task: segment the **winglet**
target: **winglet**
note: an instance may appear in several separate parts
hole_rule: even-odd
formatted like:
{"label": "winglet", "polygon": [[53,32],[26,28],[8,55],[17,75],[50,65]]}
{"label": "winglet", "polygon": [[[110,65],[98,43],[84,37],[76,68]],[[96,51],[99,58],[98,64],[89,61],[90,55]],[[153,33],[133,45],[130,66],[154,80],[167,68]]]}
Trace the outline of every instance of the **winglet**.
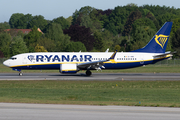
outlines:
{"label": "winglet", "polygon": [[108,53],[109,49],[108,47],[107,50],[106,49],[105,53]]}
{"label": "winglet", "polygon": [[110,60],[114,60],[115,56],[116,56],[117,50],[116,50],[109,59]]}

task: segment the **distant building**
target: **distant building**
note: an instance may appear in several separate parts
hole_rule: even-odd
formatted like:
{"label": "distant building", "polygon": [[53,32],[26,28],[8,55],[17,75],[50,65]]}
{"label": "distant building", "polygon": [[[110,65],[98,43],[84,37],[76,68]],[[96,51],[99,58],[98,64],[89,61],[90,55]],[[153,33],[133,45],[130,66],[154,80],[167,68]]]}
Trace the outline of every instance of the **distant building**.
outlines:
{"label": "distant building", "polygon": [[[27,34],[31,31],[33,30],[30,29],[6,29],[5,31],[9,32],[12,31],[16,33],[19,33],[17,32],[21,31],[25,34]],[[43,34],[45,34],[39,29],[41,28],[36,29]]]}
{"label": "distant building", "polygon": [[27,34],[31,31],[33,30],[30,29],[5,29],[7,30],[4,30],[8,32],[13,31],[17,33],[20,31],[21,31],[25,34]]}

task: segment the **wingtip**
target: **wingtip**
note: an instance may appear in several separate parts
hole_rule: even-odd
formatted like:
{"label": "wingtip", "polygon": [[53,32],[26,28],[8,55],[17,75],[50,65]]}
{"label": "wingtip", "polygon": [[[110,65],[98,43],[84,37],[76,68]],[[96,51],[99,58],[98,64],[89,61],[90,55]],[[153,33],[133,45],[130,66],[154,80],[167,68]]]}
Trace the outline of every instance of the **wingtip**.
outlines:
{"label": "wingtip", "polygon": [[114,59],[116,55],[117,51],[116,49],[115,51],[109,59]]}

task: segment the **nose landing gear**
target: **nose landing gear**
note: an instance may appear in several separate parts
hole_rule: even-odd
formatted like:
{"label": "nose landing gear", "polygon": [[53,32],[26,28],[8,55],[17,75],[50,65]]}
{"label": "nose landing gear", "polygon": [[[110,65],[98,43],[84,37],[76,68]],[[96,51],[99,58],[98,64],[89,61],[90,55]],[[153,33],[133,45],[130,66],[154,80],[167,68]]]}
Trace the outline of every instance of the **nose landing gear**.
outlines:
{"label": "nose landing gear", "polygon": [[24,74],[20,71],[22,70],[20,69],[13,68],[12,70],[17,71],[19,72],[19,76],[22,76]]}
{"label": "nose landing gear", "polygon": [[19,76],[22,76],[24,74],[21,72],[19,72]]}

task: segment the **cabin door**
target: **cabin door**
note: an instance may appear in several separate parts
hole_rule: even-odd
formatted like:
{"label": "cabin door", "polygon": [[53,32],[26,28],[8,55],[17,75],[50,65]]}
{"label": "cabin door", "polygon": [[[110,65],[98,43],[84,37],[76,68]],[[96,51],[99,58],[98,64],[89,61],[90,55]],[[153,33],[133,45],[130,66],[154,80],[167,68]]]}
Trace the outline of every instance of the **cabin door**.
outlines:
{"label": "cabin door", "polygon": [[27,64],[27,56],[23,55],[22,60],[22,64]]}

